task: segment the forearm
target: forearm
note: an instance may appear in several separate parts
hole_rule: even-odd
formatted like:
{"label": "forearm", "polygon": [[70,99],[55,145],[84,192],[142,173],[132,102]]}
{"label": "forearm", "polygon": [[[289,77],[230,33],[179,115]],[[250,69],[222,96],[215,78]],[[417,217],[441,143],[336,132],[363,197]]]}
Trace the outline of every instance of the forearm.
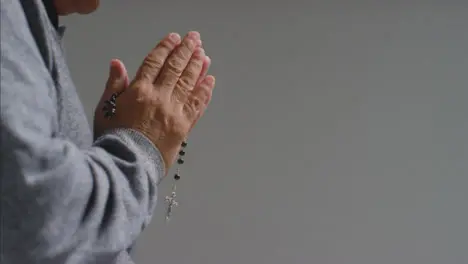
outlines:
{"label": "forearm", "polygon": [[107,133],[97,140],[91,148],[84,150],[60,134],[56,86],[24,18],[19,2],[2,0],[1,11],[1,112],[1,127],[0,134],[2,151],[0,175],[1,185],[1,258],[6,263],[64,263],[65,258],[83,254],[66,254],[72,252],[85,253],[86,257],[111,256],[126,250],[134,241],[150,218],[156,201],[156,185],[164,170],[160,153],[152,143],[139,133],[131,130],[115,130]]}
{"label": "forearm", "polygon": [[103,136],[97,140],[94,147],[85,153],[69,142],[57,139],[28,146],[28,150],[20,151],[23,141],[11,136],[1,135],[8,143],[2,141],[2,149],[8,150],[8,154],[3,156],[2,177],[2,213],[4,217],[2,227],[4,240],[3,251],[15,253],[14,259],[22,258],[26,260],[39,259],[53,259],[60,255],[85,248],[92,255],[115,253],[125,250],[132,245],[145,224],[150,220],[156,201],[156,184],[163,172],[162,161],[158,150],[139,133],[125,130],[116,130]]}

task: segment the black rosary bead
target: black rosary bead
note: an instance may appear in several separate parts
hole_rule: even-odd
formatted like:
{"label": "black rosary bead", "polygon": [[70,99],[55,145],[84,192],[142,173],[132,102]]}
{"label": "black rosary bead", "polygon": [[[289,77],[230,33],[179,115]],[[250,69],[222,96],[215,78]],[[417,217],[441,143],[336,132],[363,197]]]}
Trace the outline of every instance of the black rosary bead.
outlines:
{"label": "black rosary bead", "polygon": [[[166,214],[166,221],[168,221],[171,217],[173,208],[177,206],[179,204],[176,200],[176,183],[181,179],[180,172],[180,168],[177,168],[176,172],[173,177],[174,177],[174,181],[172,193],[170,196],[166,196],[166,200],[165,198],[166,203],[168,203]],[[181,148],[178,153],[179,155],[177,159],[177,164],[180,166],[185,163],[183,158],[184,157],[186,153],[185,153],[184,149],[187,145],[187,142],[184,140],[181,144]]]}
{"label": "black rosary bead", "polygon": [[106,100],[102,109],[103,113],[104,111],[104,116],[108,119],[112,118],[116,113],[116,104],[117,94],[113,94],[109,100]]}

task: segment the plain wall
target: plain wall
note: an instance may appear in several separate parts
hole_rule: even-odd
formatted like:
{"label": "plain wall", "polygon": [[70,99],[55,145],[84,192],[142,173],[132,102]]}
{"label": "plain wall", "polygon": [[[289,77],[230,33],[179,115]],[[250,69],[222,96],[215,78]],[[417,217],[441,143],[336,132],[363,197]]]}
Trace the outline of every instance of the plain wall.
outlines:
{"label": "plain wall", "polygon": [[177,264],[435,264],[467,264],[468,258],[468,1],[277,1],[256,0],[244,1],[134,1],[103,1],[99,11],[87,17],[73,16],[63,21],[68,25],[65,43],[72,73],[90,118],[106,82],[109,61],[113,58],[123,59],[132,75],[146,54],[165,34],[174,31],[182,34],[193,29],[201,32],[207,52],[213,59],[212,73],[217,76],[217,85],[211,107],[190,136],[186,162],[178,191],[180,203],[170,224],[164,224],[164,196],[169,194],[172,178],[164,179],[159,191],[160,201],[152,223],[140,238],[135,253],[136,264],[172,263]]}

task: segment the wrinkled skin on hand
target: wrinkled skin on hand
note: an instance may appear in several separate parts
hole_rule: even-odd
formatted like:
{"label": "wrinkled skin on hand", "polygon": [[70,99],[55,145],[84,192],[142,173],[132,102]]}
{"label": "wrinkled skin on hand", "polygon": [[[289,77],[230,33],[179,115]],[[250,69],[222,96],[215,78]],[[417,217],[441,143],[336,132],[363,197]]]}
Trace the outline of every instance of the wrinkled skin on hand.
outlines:
{"label": "wrinkled skin on hand", "polygon": [[[167,171],[175,160],[181,143],[188,135],[190,131],[204,113],[211,99],[215,81],[214,76],[206,75],[211,62],[202,46],[199,32],[189,32],[182,40],[177,33],[171,33],[160,42],[156,47],[152,49],[143,61],[137,72],[136,76],[130,83],[126,69],[121,61],[115,59],[111,62],[109,78],[103,95],[96,109],[94,122],[95,138],[99,137],[107,130],[114,128],[128,128],[136,130],[144,134],[160,151],[163,157]],[[120,94],[116,101],[117,106],[115,115],[110,119],[105,118],[102,109],[106,100],[116,93]]]}

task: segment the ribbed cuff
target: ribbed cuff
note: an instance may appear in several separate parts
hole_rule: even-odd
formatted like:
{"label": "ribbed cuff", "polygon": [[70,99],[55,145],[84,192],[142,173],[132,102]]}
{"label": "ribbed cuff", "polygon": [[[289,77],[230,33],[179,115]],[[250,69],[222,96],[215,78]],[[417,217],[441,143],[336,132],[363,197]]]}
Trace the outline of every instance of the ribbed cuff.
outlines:
{"label": "ribbed cuff", "polygon": [[160,151],[145,135],[140,132],[136,130],[125,128],[118,128],[107,131],[105,134],[110,134],[115,135],[122,139],[130,148],[136,151],[137,155],[142,157],[144,159],[145,167],[155,168],[158,175],[157,184],[164,178],[165,172],[165,164]]}

